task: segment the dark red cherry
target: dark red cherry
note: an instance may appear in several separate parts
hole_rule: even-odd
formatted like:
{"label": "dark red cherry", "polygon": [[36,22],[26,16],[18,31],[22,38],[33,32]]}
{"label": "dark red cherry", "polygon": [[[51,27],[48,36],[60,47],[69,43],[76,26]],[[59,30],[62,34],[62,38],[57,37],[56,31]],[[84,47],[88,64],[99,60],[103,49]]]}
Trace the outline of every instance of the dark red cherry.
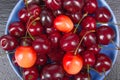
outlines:
{"label": "dark red cherry", "polygon": [[95,13],[96,9],[97,11],[98,5],[97,0],[86,0],[85,3],[84,8],[83,6],[83,11],[86,13],[92,14]]}
{"label": "dark red cherry", "polygon": [[28,7],[29,12],[28,10],[29,14],[28,12],[29,17],[33,16],[31,17],[35,18],[39,17],[40,12],[41,14],[41,10],[40,6],[39,6],[36,4],[30,4]]}
{"label": "dark red cherry", "polygon": [[98,54],[99,53],[101,49],[98,44],[94,44],[94,45],[89,46],[91,47],[87,47],[87,50],[89,50],[93,52],[94,54]]}
{"label": "dark red cherry", "polygon": [[31,46],[32,45],[32,41],[34,41],[29,37],[24,37],[20,39],[20,45],[23,46]]}
{"label": "dark red cherry", "polygon": [[63,8],[67,10],[69,12],[74,13],[80,11],[82,10],[80,9],[82,9],[84,4],[84,0],[63,0]]}
{"label": "dark red cherry", "polygon": [[52,11],[48,10],[50,9],[44,8],[43,8],[40,14],[40,21],[43,27],[52,27],[54,19],[54,15],[53,15]]}
{"label": "dark red cherry", "polygon": [[34,63],[38,66],[41,66],[46,64],[47,62],[47,56],[42,54],[42,55],[38,53],[36,63]]}
{"label": "dark red cherry", "polygon": [[26,32],[26,27],[23,25],[24,24],[18,21],[15,22],[13,22],[9,25],[8,30],[9,34],[18,38],[19,37],[23,37],[24,36]]}
{"label": "dark red cherry", "polygon": [[67,33],[61,38],[60,43],[61,48],[65,51],[71,51],[75,49],[76,49],[76,48],[79,43],[79,38],[77,34],[71,33]]}
{"label": "dark red cherry", "polygon": [[94,53],[91,51],[86,51],[88,50],[84,51],[82,54],[83,62],[84,67],[88,67],[88,66],[92,67],[95,63],[96,59]]}
{"label": "dark red cherry", "polygon": [[64,10],[63,9],[59,9],[54,11],[53,12],[54,16],[57,17],[59,15],[63,15],[64,14]]}
{"label": "dark red cherry", "polygon": [[62,60],[65,52],[59,48],[57,49],[53,49],[47,54],[50,59],[54,62],[57,63],[61,63]]}
{"label": "dark red cherry", "polygon": [[54,48],[57,48],[59,45],[60,40],[62,36],[59,32],[57,32],[50,34],[49,37],[48,37],[51,42],[51,46]]}
{"label": "dark red cherry", "polygon": [[2,48],[3,49],[6,51],[12,51],[18,46],[18,42],[16,38],[10,35],[4,35],[0,37],[0,45]]}
{"label": "dark red cherry", "polygon": [[98,22],[102,22],[107,23],[105,22],[111,21],[109,20],[113,17],[112,16],[109,10],[105,7],[101,7],[97,9],[95,15],[95,17]]}
{"label": "dark red cherry", "polygon": [[[91,45],[93,45],[97,43],[97,41],[96,41],[96,36],[95,33],[91,32],[90,33],[87,33],[88,32],[87,30],[83,30],[80,32],[80,37],[83,37],[83,43],[85,45],[85,47],[90,47]],[[84,37],[83,36],[84,36]]]}
{"label": "dark red cherry", "polygon": [[81,19],[82,18],[82,14],[81,11],[77,11],[79,12],[71,13],[69,12],[65,14],[67,15],[72,19],[73,23],[77,24]]}
{"label": "dark red cherry", "polygon": [[98,54],[96,56],[96,62],[94,66],[95,70],[96,70],[101,73],[102,72],[107,71],[111,68],[112,64],[112,62],[110,58],[106,55],[102,53]]}
{"label": "dark red cherry", "polygon": [[99,26],[101,27],[97,28],[96,32],[97,38],[99,44],[108,45],[111,41],[112,40],[115,38],[115,31],[109,26]]}
{"label": "dark red cherry", "polygon": [[26,9],[27,8],[23,8],[18,12],[18,16],[20,20],[21,21],[25,23],[28,21],[29,15],[28,17],[28,13]]}
{"label": "dark red cherry", "polygon": [[62,6],[62,0],[45,0],[45,3],[47,7],[48,8],[52,10],[57,10],[61,8]]}
{"label": "dark red cherry", "polygon": [[32,23],[28,28],[29,33],[33,36],[37,36],[43,33],[43,28],[40,22],[38,21],[36,21]]}
{"label": "dark red cherry", "polygon": [[44,38],[37,38],[33,41],[32,46],[36,52],[41,54],[45,54],[50,51],[50,48],[51,44],[48,39]]}
{"label": "dark red cherry", "polygon": [[40,79],[43,80],[62,80],[64,76],[64,71],[61,65],[57,64],[51,64],[44,66],[41,73]]}
{"label": "dark red cherry", "polygon": [[81,23],[81,28],[84,30],[96,30],[96,21],[92,16],[88,16],[84,18]]}
{"label": "dark red cherry", "polygon": [[24,78],[26,80],[37,80],[39,76],[38,70],[36,66],[34,66],[30,68],[23,68],[22,74],[23,72]]}
{"label": "dark red cherry", "polygon": [[77,53],[81,54],[84,50],[85,52],[85,48],[81,45],[80,45],[77,51]]}
{"label": "dark red cherry", "polygon": [[55,33],[59,31],[55,28],[53,27],[49,27],[47,28],[46,29],[46,33],[49,34]]}
{"label": "dark red cherry", "polygon": [[78,74],[74,75],[74,80],[87,80],[91,79],[91,74],[86,71],[80,71]]}

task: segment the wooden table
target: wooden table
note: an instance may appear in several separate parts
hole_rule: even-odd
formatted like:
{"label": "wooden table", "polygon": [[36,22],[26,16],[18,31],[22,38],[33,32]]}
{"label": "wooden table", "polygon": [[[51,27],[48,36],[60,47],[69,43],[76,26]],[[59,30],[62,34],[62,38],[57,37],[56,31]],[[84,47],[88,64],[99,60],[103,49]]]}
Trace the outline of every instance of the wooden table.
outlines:
{"label": "wooden table", "polygon": [[[4,34],[5,26],[7,22],[8,17],[11,11],[17,2],[19,0],[0,0],[0,36],[2,36]],[[7,55],[2,55],[4,56],[0,56],[0,80],[20,80],[15,73],[11,67],[6,56]],[[112,69],[112,70],[107,77],[107,80],[120,80],[120,52],[117,57],[116,63],[115,64],[113,68]],[[106,0],[110,6],[114,13],[116,17],[118,23],[120,23],[120,0]],[[0,47],[0,54],[3,54],[4,52]]]}

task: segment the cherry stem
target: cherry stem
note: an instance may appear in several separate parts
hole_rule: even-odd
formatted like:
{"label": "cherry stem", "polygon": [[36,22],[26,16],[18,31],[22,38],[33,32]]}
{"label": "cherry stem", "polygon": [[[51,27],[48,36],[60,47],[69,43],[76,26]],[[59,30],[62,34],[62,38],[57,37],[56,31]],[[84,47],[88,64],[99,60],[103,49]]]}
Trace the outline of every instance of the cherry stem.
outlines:
{"label": "cherry stem", "polygon": [[[26,26],[28,27],[29,24],[31,19],[34,17],[32,16],[31,15],[28,21]],[[27,29],[25,37],[27,36],[27,33],[28,29]]]}
{"label": "cherry stem", "polygon": [[28,32],[29,35],[32,40],[34,40],[34,38],[30,33],[28,30],[29,28],[35,21],[40,20],[40,17],[38,17],[34,19],[27,27],[27,31],[25,32]]}
{"label": "cherry stem", "polygon": [[90,67],[88,63],[87,67],[88,79],[89,80],[90,80],[90,74],[89,76],[90,71]]}
{"label": "cherry stem", "polygon": [[112,39],[111,41],[116,48],[116,50],[120,50],[120,47],[116,44],[115,43]]}
{"label": "cherry stem", "polygon": [[76,27],[75,28],[74,32],[72,33],[76,33],[77,30],[79,26],[82,21],[88,14],[89,13],[85,13],[79,21]]}
{"label": "cherry stem", "polygon": [[103,67],[104,79],[104,80],[108,80],[106,78],[105,69]]}
{"label": "cherry stem", "polygon": [[29,11],[27,0],[24,0],[27,11],[28,13]]}
{"label": "cherry stem", "polygon": [[89,30],[91,31],[87,31],[82,37],[74,53],[74,55],[76,55],[79,48],[83,40],[86,35],[92,32],[95,32],[95,30]]}

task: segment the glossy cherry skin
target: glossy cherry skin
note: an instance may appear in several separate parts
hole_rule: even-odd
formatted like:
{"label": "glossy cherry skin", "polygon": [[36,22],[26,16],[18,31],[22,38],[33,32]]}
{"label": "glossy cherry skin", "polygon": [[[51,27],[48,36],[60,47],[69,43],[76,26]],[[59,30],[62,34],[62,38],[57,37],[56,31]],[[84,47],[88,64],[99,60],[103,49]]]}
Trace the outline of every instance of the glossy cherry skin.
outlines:
{"label": "glossy cherry skin", "polygon": [[59,32],[56,28],[52,27],[48,27],[47,29],[46,27],[46,33],[48,34],[52,34],[58,32]]}
{"label": "glossy cherry skin", "polygon": [[42,66],[46,64],[47,62],[47,56],[42,54],[41,56],[41,54],[39,55],[38,53],[37,58],[35,65],[40,66]]}
{"label": "glossy cherry skin", "polygon": [[74,75],[79,73],[83,66],[83,61],[82,57],[78,54],[74,55],[74,52],[68,52],[64,55],[63,60],[63,67],[65,71],[69,74],[70,74]]}
{"label": "glossy cherry skin", "polygon": [[82,30],[80,33],[80,37],[82,38],[83,36],[83,43],[85,47],[91,47],[89,46],[93,45],[97,43],[97,41],[95,33],[92,32],[88,33],[87,32],[89,31],[85,30]]}
{"label": "glossy cherry skin", "polygon": [[58,30],[62,32],[68,33],[68,32],[72,31],[72,30],[74,26],[72,21],[68,16],[64,15],[60,15],[56,17],[54,21],[54,27]]}
{"label": "glossy cherry skin", "polygon": [[95,13],[96,9],[97,11],[98,5],[97,0],[86,0],[85,3],[84,7],[83,8],[84,13],[88,13],[91,14]]}
{"label": "glossy cherry skin", "polygon": [[49,35],[49,40],[51,41],[51,45],[53,48],[57,47],[55,48],[59,47],[60,40],[62,36],[59,32],[54,32],[56,33],[53,33]]}
{"label": "glossy cherry skin", "polygon": [[28,13],[26,9],[27,8],[23,8],[18,12],[18,16],[20,20],[21,21],[25,23],[28,21],[29,15],[28,17]]}
{"label": "glossy cherry skin", "polygon": [[91,51],[87,51],[87,50],[83,52],[82,55],[84,67],[88,67],[88,66],[92,67],[95,63],[96,59],[94,53]]}
{"label": "glossy cherry skin", "polygon": [[25,0],[24,1],[25,4],[25,1],[27,1],[27,3],[28,5],[33,4],[38,4],[39,5],[40,4],[42,0]]}
{"label": "glossy cherry skin", "polygon": [[80,11],[73,13],[67,12],[66,15],[68,15],[70,17],[74,24],[76,24],[81,20],[82,16],[82,12]]}
{"label": "glossy cherry skin", "polygon": [[35,63],[37,58],[37,54],[35,50],[34,50],[32,46],[20,46],[16,48],[15,53],[15,58],[19,66],[23,68],[29,68],[33,66],[34,66]]}
{"label": "glossy cherry skin", "polygon": [[33,41],[32,46],[36,52],[41,54],[45,54],[50,51],[50,49],[51,43],[47,40],[49,39],[43,38],[37,38]]}
{"label": "glossy cherry skin", "polygon": [[61,65],[57,64],[51,64],[44,66],[44,68],[42,70],[40,78],[42,80],[62,80],[62,79],[64,76],[64,71]]}
{"label": "glossy cherry skin", "polygon": [[36,4],[31,4],[28,6],[29,12],[28,11],[29,19],[32,15],[33,18],[32,19],[39,17],[40,12],[41,14],[41,10],[40,6],[39,6]]}
{"label": "glossy cherry skin", "polygon": [[64,14],[64,10],[63,9],[59,9],[54,11],[53,12],[54,16],[57,17],[59,15],[63,15]]}
{"label": "glossy cherry skin", "polygon": [[74,13],[79,11],[83,8],[84,2],[84,0],[63,0],[63,8],[67,10],[69,12],[70,12]]}
{"label": "glossy cherry skin", "polygon": [[96,30],[96,22],[95,18],[92,17],[92,16],[88,16],[86,17],[82,20],[81,25],[82,30]]}
{"label": "glossy cherry skin", "polygon": [[32,46],[32,41],[34,41],[30,38],[28,37],[24,37],[20,39],[20,46]]}
{"label": "glossy cherry skin", "polygon": [[57,10],[61,8],[62,4],[62,0],[45,0],[45,3],[48,8],[52,10]]}
{"label": "glossy cherry skin", "polygon": [[112,40],[115,38],[115,31],[109,26],[99,26],[101,27],[97,28],[96,32],[97,38],[99,44],[108,45],[111,41]]}
{"label": "glossy cherry skin", "polygon": [[52,27],[54,19],[54,15],[53,15],[52,11],[46,8],[43,8],[40,14],[40,21],[43,27]]}
{"label": "glossy cherry skin", "polygon": [[61,48],[65,51],[71,51],[75,49],[76,49],[76,48],[79,43],[79,38],[77,34],[72,33],[68,33],[66,34],[61,38],[60,43]]}
{"label": "glossy cherry skin", "polygon": [[24,76],[24,79],[27,80],[37,80],[39,76],[38,70],[36,66],[34,66],[30,68],[23,68],[22,72]]}
{"label": "glossy cherry skin", "polygon": [[39,21],[35,21],[35,22],[31,24],[28,28],[29,33],[33,36],[38,36],[43,33],[43,28]]}
{"label": "glossy cherry skin", "polygon": [[106,55],[102,53],[98,54],[96,56],[96,62],[94,66],[95,70],[96,70],[101,73],[102,72],[107,71],[111,68],[112,64],[112,62],[110,58]]}
{"label": "glossy cherry skin", "polygon": [[87,50],[89,50],[93,52],[94,54],[98,54],[99,53],[101,49],[98,44],[94,44],[94,45],[89,46],[91,47],[87,47]]}
{"label": "glossy cherry skin", "polygon": [[105,22],[111,21],[109,20],[113,17],[112,16],[109,10],[105,7],[100,7],[102,8],[98,8],[95,14],[95,17],[98,22],[102,22],[107,23]]}
{"label": "glossy cherry skin", "polygon": [[[89,80],[90,77],[91,80],[91,76],[89,72],[88,74],[87,71],[80,71],[79,73],[74,76],[74,80]],[[89,77],[88,76],[89,73]]]}
{"label": "glossy cherry skin", "polygon": [[12,51],[18,46],[18,42],[16,38],[10,35],[4,35],[0,37],[0,44],[2,49],[6,51]]}
{"label": "glossy cherry skin", "polygon": [[26,27],[23,25],[24,24],[18,21],[15,22],[13,22],[9,25],[8,30],[9,34],[18,38],[21,37],[23,37],[24,36],[26,32]]}

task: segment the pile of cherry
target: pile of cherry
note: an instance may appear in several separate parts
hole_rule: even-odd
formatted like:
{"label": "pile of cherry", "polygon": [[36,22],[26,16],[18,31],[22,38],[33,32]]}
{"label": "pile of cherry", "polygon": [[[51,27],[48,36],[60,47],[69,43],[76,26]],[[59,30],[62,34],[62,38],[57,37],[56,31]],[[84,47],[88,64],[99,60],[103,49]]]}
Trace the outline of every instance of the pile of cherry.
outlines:
{"label": "pile of cherry", "polygon": [[19,21],[12,22],[9,26],[8,29],[8,34],[4,35],[0,37],[0,44],[2,48],[10,53],[14,53],[13,59],[13,63],[17,66],[21,67],[21,71],[23,75],[24,80],[36,80],[40,77],[40,80],[72,80],[70,79],[77,80],[90,80],[92,76],[91,75],[89,71],[92,70],[90,69],[97,71],[99,73],[104,73],[110,69],[112,65],[112,61],[111,60],[108,56],[103,53],[100,53],[101,49],[104,45],[107,45],[113,41],[115,37],[115,32],[111,27],[107,25],[103,25],[97,26],[98,23],[108,23],[111,19],[112,17],[110,11],[105,7],[98,7],[98,3],[97,0],[42,0],[27,0],[23,3],[25,3],[25,7],[21,9],[18,13],[18,15]]}

